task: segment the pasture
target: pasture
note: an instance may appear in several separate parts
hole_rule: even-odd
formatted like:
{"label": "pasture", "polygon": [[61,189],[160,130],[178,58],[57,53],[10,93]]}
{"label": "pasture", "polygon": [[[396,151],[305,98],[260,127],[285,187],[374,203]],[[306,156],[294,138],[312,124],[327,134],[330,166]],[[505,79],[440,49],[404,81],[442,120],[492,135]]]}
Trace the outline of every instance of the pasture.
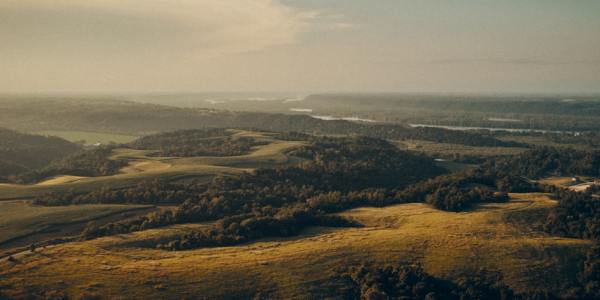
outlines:
{"label": "pasture", "polygon": [[[458,278],[482,269],[501,273],[503,282],[517,291],[546,290],[556,289],[564,278],[574,278],[574,262],[582,258],[582,253],[592,245],[589,241],[547,236],[531,226],[524,226],[519,220],[526,219],[531,224],[541,221],[537,212],[546,210],[556,204],[545,194],[512,194],[510,203],[482,205],[469,212],[456,213],[439,211],[423,204],[405,204],[379,208],[360,208],[341,213],[364,224],[363,228],[310,228],[300,236],[289,238],[266,239],[239,246],[173,252],[147,248],[144,242],[192,229],[188,226],[182,225],[60,245],[21,257],[17,262],[0,262],[0,285],[7,287],[7,296],[20,297],[32,293],[66,292],[69,298],[100,295],[110,298],[120,297],[122,291],[127,290],[129,298],[142,298],[150,293],[159,297],[191,297],[203,295],[209,298],[230,297],[250,298],[258,295],[290,299],[299,299],[317,295],[341,299],[348,280],[339,275],[350,267],[362,264],[421,263],[428,273],[445,278]],[[558,277],[554,274],[570,275]]]}

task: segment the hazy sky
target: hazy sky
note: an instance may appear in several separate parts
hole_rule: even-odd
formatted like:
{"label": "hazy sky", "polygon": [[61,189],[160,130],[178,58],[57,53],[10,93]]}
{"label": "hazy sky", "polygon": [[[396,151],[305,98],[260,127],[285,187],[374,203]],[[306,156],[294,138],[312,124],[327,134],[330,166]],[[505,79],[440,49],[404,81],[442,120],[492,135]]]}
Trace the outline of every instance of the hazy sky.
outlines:
{"label": "hazy sky", "polygon": [[419,0],[159,0],[0,0],[0,92],[64,92],[239,91],[295,91],[302,92],[335,91],[467,92],[600,92],[600,0],[561,1],[555,0],[441,0],[437,1]]}

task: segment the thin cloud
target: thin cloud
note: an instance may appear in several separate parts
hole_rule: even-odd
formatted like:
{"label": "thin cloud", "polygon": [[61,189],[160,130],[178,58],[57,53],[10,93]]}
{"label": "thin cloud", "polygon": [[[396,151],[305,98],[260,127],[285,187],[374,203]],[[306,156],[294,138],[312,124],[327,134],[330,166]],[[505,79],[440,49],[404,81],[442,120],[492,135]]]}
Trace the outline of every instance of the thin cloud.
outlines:
{"label": "thin cloud", "polygon": [[508,59],[486,58],[482,58],[466,59],[461,58],[457,59],[443,59],[431,60],[426,63],[431,64],[471,64],[475,63],[496,64],[526,65],[537,66],[565,65],[576,64],[582,64],[599,63],[600,61],[588,60],[559,61],[543,60],[538,59],[522,58]]}
{"label": "thin cloud", "polygon": [[[140,50],[146,54],[169,55],[173,53],[195,56],[206,56],[253,51],[298,42],[302,33],[313,30],[315,24],[321,25],[319,12],[290,7],[276,0],[242,0],[234,1],[212,0],[186,0],[172,1],[150,0],[57,0],[53,1],[25,0],[9,0],[0,4],[1,36],[11,42],[0,45],[0,52],[13,52],[23,49],[37,50],[43,55],[85,55],[89,52],[118,55]],[[330,26],[341,28],[350,25],[337,22]]]}

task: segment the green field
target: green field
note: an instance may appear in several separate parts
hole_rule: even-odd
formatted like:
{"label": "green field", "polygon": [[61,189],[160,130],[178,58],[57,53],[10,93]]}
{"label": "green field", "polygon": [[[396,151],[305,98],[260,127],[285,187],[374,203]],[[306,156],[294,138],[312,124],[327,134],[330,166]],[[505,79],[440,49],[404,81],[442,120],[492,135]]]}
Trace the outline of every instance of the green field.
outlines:
{"label": "green field", "polygon": [[72,142],[76,142],[85,141],[85,144],[90,145],[97,143],[105,144],[116,143],[128,143],[138,138],[138,136],[117,134],[109,133],[89,132],[85,131],[66,131],[49,130],[45,131],[38,131],[33,133],[42,135],[53,136],[57,136]]}

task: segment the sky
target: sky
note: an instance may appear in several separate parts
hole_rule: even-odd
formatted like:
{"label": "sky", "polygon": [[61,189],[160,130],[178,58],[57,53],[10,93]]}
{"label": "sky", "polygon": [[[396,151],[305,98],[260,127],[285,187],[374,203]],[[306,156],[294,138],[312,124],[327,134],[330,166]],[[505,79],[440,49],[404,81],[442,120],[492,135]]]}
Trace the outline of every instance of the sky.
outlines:
{"label": "sky", "polygon": [[600,0],[549,0],[304,0],[0,0],[0,93],[83,92],[87,93],[248,91],[261,92],[399,92],[588,93],[600,92]]}

